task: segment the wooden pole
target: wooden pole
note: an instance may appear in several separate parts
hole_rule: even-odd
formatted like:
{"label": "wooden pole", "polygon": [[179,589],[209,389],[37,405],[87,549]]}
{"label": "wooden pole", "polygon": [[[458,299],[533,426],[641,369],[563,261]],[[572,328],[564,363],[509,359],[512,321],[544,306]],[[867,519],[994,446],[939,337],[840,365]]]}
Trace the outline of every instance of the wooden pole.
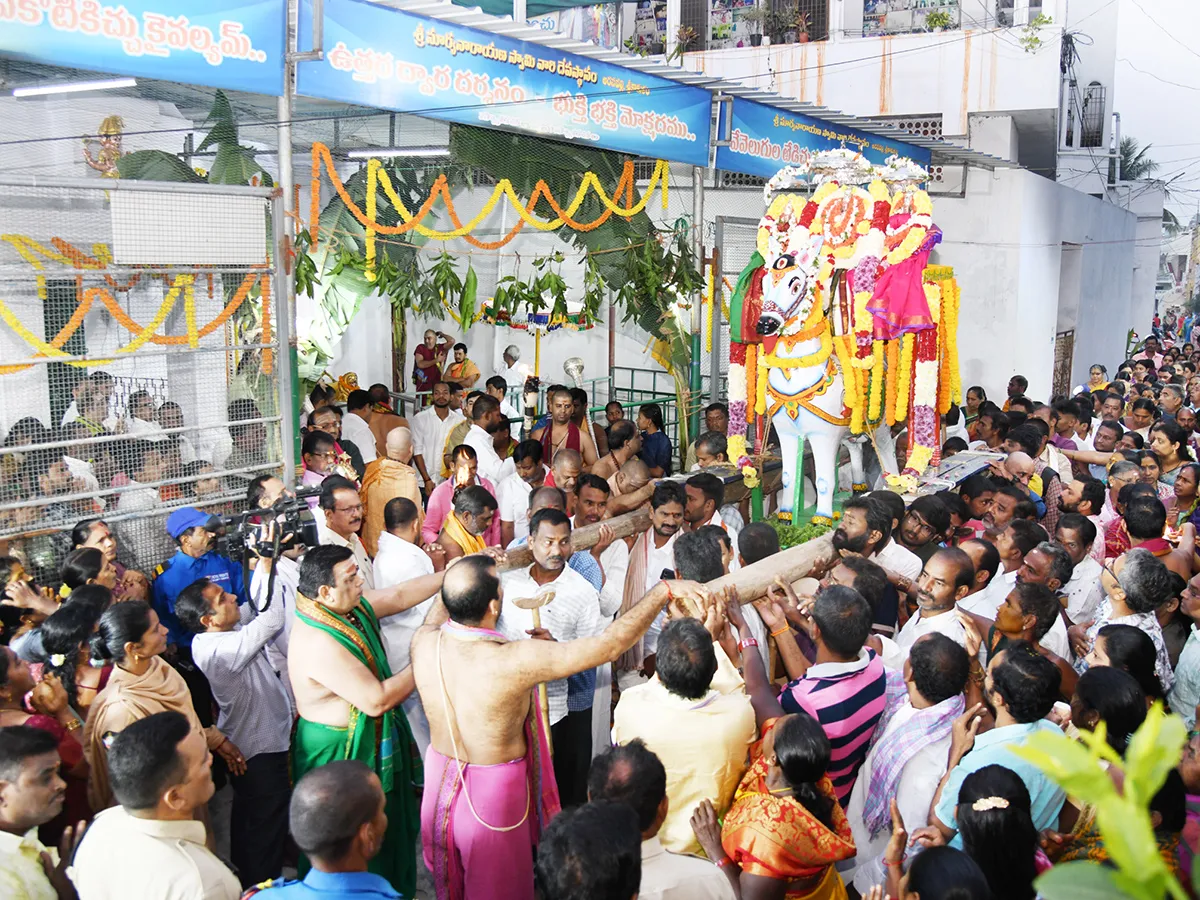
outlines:
{"label": "wooden pole", "polygon": [[[650,528],[650,514],[648,509],[642,508],[598,523],[573,530],[572,543],[575,551],[589,550],[598,542],[601,525],[608,525],[613,531],[615,539],[619,539],[640,533]],[[527,545],[508,551],[506,562],[498,566],[498,571],[502,572],[526,567],[532,564],[533,556]]]}
{"label": "wooden pole", "polygon": [[836,554],[832,547],[832,534],[825,534],[820,537],[780,552],[708,583],[707,587],[715,594],[729,586],[736,587],[741,604],[766,597],[767,589],[778,577],[789,583],[807,576],[817,563],[832,560]]}

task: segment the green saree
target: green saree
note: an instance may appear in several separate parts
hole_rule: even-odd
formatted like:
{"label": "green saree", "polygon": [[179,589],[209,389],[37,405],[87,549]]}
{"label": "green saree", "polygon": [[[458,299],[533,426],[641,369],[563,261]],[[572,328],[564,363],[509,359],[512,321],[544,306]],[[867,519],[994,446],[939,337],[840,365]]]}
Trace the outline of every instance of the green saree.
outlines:
{"label": "green saree", "polygon": [[[424,770],[413,762],[418,752],[405,716],[399,707],[375,718],[350,705],[348,728],[339,728],[299,718],[292,738],[292,782],[296,782],[307,772],[336,760],[354,759],[363,762],[379,776],[385,795],[388,827],[380,853],[369,863],[369,871],[385,878],[406,898],[415,895],[416,873],[416,846],[419,833],[419,806],[415,791]],[[307,624],[331,635],[382,682],[392,675],[383,647],[378,619],[366,600],[344,617],[299,594],[296,601],[297,616]],[[299,871],[302,878],[311,866],[302,854]]]}

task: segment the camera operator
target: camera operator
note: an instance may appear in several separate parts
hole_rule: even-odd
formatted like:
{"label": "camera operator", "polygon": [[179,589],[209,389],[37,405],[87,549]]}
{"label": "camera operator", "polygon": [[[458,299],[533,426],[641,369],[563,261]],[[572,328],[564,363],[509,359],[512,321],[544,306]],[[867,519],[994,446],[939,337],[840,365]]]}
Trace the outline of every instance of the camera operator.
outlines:
{"label": "camera operator", "polygon": [[[294,621],[295,599],[299,577],[299,561],[307,548],[301,533],[292,531],[285,533],[277,560],[261,553],[265,548],[251,548],[251,553],[259,554],[254,561],[250,584],[250,597],[256,609],[267,609],[269,604],[278,604],[284,608],[284,628],[267,646],[267,656],[282,674],[290,695],[291,690],[287,672],[288,641]],[[295,495],[285,489],[284,482],[277,476],[267,474],[258,476],[249,483],[247,497],[249,510],[272,510],[280,501]],[[280,526],[285,525],[285,521],[278,521]]]}

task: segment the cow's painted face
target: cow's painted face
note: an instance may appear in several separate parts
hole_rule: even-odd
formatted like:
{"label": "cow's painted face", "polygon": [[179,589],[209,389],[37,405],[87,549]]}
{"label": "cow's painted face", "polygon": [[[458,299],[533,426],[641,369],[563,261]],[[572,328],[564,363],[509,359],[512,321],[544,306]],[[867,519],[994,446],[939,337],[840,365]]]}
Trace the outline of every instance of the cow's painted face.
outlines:
{"label": "cow's painted face", "polygon": [[763,301],[761,314],[756,327],[757,333],[764,336],[780,334],[788,321],[804,321],[810,312],[813,299],[814,273],[800,262],[794,254],[787,253],[779,256],[772,262],[763,280]]}

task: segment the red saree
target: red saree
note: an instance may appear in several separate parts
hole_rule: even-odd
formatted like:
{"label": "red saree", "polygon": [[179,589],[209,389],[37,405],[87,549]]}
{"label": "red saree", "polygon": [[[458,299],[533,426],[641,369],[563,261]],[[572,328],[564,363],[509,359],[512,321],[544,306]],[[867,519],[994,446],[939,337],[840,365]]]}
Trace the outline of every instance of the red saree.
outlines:
{"label": "red saree", "polygon": [[[846,900],[847,891],[833,864],[854,856],[856,852],[850,827],[828,778],[822,779],[818,788],[833,801],[832,816],[835,830],[831,831],[791,796],[770,793],[766,781],[768,767],[762,757],[762,738],[751,747],[751,764],[738,787],[733,803],[723,822],[722,843],[724,850],[743,872],[783,881],[820,878],[816,886],[806,890],[788,890],[786,897],[807,900]],[[776,724],[774,718],[763,725],[763,735]]]}

